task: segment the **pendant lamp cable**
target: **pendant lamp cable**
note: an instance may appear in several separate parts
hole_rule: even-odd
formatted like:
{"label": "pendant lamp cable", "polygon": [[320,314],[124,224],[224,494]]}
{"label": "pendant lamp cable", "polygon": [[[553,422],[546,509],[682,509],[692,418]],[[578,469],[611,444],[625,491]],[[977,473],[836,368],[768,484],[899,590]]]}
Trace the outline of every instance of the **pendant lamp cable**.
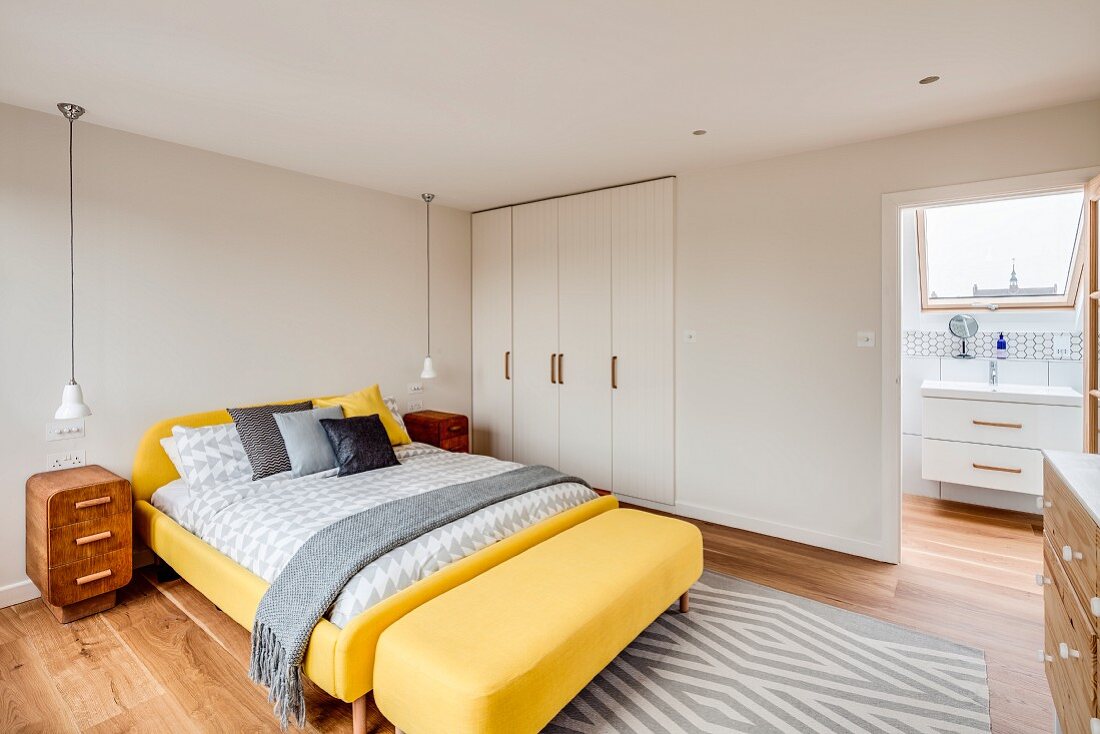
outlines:
{"label": "pendant lamp cable", "polygon": [[71,375],[70,384],[75,384],[75,270],[74,247],[74,203],[73,148],[73,129],[75,118],[69,117],[70,126],[69,135],[69,182],[70,204],[70,327]]}
{"label": "pendant lamp cable", "polygon": [[430,357],[431,351],[431,326],[430,322],[431,316],[431,275],[430,252],[430,207],[431,203],[434,198],[434,194],[425,193],[421,195],[426,205],[426,270],[427,278],[426,289],[427,325],[426,346],[427,348],[426,355]]}

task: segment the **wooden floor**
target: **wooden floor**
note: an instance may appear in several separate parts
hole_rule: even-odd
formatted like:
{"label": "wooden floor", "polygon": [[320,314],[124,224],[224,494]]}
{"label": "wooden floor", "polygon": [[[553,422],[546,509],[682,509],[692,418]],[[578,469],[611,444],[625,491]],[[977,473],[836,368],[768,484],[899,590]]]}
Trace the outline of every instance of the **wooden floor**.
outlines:
{"label": "wooden floor", "polygon": [[[984,649],[987,653],[994,733],[1049,731],[1054,713],[1036,652],[1042,645],[1042,603],[1032,577],[1041,569],[1041,520],[1037,517],[921,498],[905,499],[903,563],[891,566],[702,522],[707,567]],[[279,732],[263,691],[247,681],[248,634],[181,579],[159,585],[149,573],[141,574],[122,592],[116,609],[66,626],[58,625],[38,600],[0,610],[0,732]],[[312,687],[307,693],[310,732],[351,732],[350,708]],[[371,705],[371,731],[393,731]]]}

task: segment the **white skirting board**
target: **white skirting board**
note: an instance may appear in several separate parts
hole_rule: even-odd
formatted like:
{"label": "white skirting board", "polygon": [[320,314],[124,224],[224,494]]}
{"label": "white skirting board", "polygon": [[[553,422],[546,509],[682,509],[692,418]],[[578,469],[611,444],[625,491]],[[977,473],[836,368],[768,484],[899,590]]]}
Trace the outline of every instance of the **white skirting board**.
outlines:
{"label": "white skirting board", "polygon": [[27,579],[0,587],[0,608],[6,607],[32,600],[39,597],[40,593],[36,586],[28,578]]}
{"label": "white skirting board", "polygon": [[738,515],[702,506],[680,503],[669,505],[641,500],[620,495],[615,496],[623,503],[668,512],[672,514],[766,535],[884,562],[896,563],[880,544],[828,534],[806,529]]}

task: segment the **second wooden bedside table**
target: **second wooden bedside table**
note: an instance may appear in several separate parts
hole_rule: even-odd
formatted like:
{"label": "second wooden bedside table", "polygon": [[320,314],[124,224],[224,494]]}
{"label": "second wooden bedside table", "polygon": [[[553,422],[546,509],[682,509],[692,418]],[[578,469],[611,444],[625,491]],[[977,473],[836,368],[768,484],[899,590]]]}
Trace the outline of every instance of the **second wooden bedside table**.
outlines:
{"label": "second wooden bedside table", "polygon": [[130,582],[132,572],[132,535],[131,490],[129,481],[99,466],[85,467],[36,474],[28,479],[26,485],[26,560],[27,574],[41,592],[43,601],[58,620],[64,624],[110,608],[115,605],[115,590]]}
{"label": "second wooden bedside table", "polygon": [[427,410],[405,414],[404,419],[409,434],[413,441],[433,445],[448,451],[469,453],[468,420],[466,416],[458,414]]}

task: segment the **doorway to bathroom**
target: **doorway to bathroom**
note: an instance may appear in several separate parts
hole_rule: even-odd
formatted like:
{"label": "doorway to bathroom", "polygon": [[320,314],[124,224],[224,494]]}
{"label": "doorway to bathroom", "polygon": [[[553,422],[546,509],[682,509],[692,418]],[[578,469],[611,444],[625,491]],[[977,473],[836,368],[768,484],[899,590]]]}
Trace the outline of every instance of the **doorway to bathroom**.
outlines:
{"label": "doorway to bathroom", "polygon": [[[914,547],[904,541],[906,523],[929,523],[929,512],[975,513],[1025,522],[1041,512],[1043,449],[1081,450],[1086,445],[1085,408],[1096,375],[1085,368],[1096,347],[1087,322],[1095,316],[1095,276],[1089,258],[1086,185],[1100,170],[1089,169],[891,194],[883,196],[883,418],[884,524],[896,550],[893,562],[923,564],[936,560],[939,541]],[[1027,581],[1041,558],[996,557],[985,549],[975,549],[975,564],[1015,569]],[[959,537],[942,538],[957,557]]]}

